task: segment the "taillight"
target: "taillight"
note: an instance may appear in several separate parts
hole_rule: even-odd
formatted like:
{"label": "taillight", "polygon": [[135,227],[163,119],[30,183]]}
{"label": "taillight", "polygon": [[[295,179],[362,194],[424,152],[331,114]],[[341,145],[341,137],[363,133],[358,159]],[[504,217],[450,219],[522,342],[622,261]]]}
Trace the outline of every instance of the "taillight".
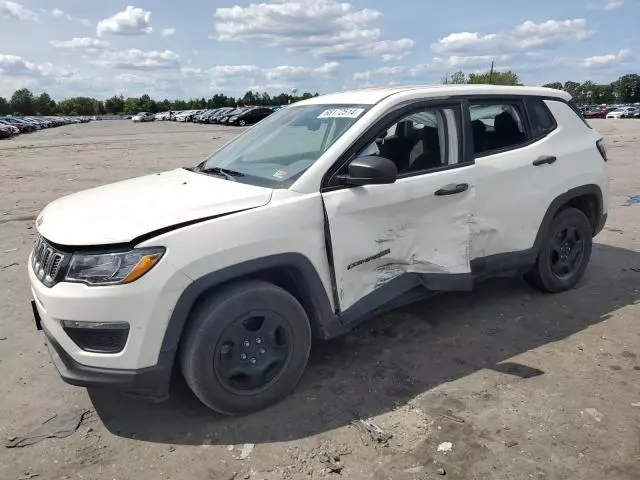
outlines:
{"label": "taillight", "polygon": [[607,153],[606,144],[604,140],[605,139],[600,139],[596,142],[597,148],[602,157],[605,162],[607,161]]}

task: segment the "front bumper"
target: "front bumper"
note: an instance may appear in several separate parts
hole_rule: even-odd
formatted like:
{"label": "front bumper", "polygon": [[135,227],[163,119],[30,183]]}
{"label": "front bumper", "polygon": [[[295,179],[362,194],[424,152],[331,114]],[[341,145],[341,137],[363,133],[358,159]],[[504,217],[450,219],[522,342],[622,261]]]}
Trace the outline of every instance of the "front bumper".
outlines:
{"label": "front bumper", "polygon": [[128,370],[108,369],[83,365],[72,359],[45,329],[45,335],[47,342],[47,346],[53,362],[61,377],[68,384],[85,387],[105,387],[155,401],[161,401],[168,398],[174,352],[161,354],[158,363],[154,366],[136,370]]}
{"label": "front bumper", "polygon": [[[31,291],[44,330],[74,362],[85,367],[109,371],[114,370],[137,371],[158,365],[163,354],[162,347],[168,323],[179,296],[190,283],[189,279],[163,259],[151,272],[135,282],[125,285],[95,287],[79,284],[61,282],[50,288],[43,285],[35,274],[30,261],[28,269]],[[121,322],[129,324],[129,332],[124,348],[115,353],[108,353],[84,350],[63,329],[62,321],[96,323]]]}

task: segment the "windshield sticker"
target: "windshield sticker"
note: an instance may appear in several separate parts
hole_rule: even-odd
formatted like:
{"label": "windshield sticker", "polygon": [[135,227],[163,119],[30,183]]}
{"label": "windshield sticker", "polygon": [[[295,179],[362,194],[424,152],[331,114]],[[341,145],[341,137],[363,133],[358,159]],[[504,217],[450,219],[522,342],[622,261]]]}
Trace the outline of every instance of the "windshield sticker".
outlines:
{"label": "windshield sticker", "polygon": [[273,178],[274,177],[281,180],[282,179],[286,178],[288,175],[288,173],[286,171],[282,170],[278,170],[273,174]]}
{"label": "windshield sticker", "polygon": [[360,116],[364,112],[364,108],[335,108],[326,110],[320,114],[317,118],[319,119],[326,118],[356,118]]}

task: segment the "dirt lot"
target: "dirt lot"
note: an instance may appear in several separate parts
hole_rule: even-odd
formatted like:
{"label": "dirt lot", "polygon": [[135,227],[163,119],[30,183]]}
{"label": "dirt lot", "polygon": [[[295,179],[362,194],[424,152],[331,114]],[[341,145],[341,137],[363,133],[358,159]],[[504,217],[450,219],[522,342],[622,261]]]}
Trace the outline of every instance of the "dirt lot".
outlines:
{"label": "dirt lot", "polygon": [[[235,128],[164,123],[139,124],[117,121],[62,127],[0,142],[0,399],[0,437],[12,440],[57,414],[56,419],[78,409],[87,412],[76,432],[65,438],[54,438],[20,448],[0,448],[0,480],[36,479],[153,480],[309,479],[314,478],[383,479],[466,479],[640,479],[640,206],[629,197],[640,195],[640,122],[608,120],[592,122],[605,136],[610,147],[611,201],[608,226],[598,237],[588,275],[577,290],[551,297],[531,290],[520,280],[499,279],[486,283],[471,293],[442,295],[372,320],[346,337],[314,345],[311,364],[300,386],[290,398],[267,411],[244,418],[226,419],[207,412],[178,379],[171,400],[162,404],[140,403],[111,393],[71,387],[59,380],[31,316],[25,263],[33,241],[35,216],[48,202],[67,193],[146,173],[195,163],[239,131]],[[393,438],[379,444],[350,424],[352,420],[370,417]],[[342,473],[327,473],[328,463]]]}

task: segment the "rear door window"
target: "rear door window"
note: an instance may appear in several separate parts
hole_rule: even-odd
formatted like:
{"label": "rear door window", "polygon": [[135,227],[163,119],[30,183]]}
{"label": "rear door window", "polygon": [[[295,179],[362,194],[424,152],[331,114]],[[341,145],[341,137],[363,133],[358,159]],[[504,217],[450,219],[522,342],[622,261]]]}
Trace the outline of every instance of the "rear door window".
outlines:
{"label": "rear door window", "polygon": [[498,101],[494,102],[488,101],[486,102],[470,103],[470,113],[475,151],[476,156],[484,156],[517,148],[530,140],[526,129],[523,105],[522,101]]}

